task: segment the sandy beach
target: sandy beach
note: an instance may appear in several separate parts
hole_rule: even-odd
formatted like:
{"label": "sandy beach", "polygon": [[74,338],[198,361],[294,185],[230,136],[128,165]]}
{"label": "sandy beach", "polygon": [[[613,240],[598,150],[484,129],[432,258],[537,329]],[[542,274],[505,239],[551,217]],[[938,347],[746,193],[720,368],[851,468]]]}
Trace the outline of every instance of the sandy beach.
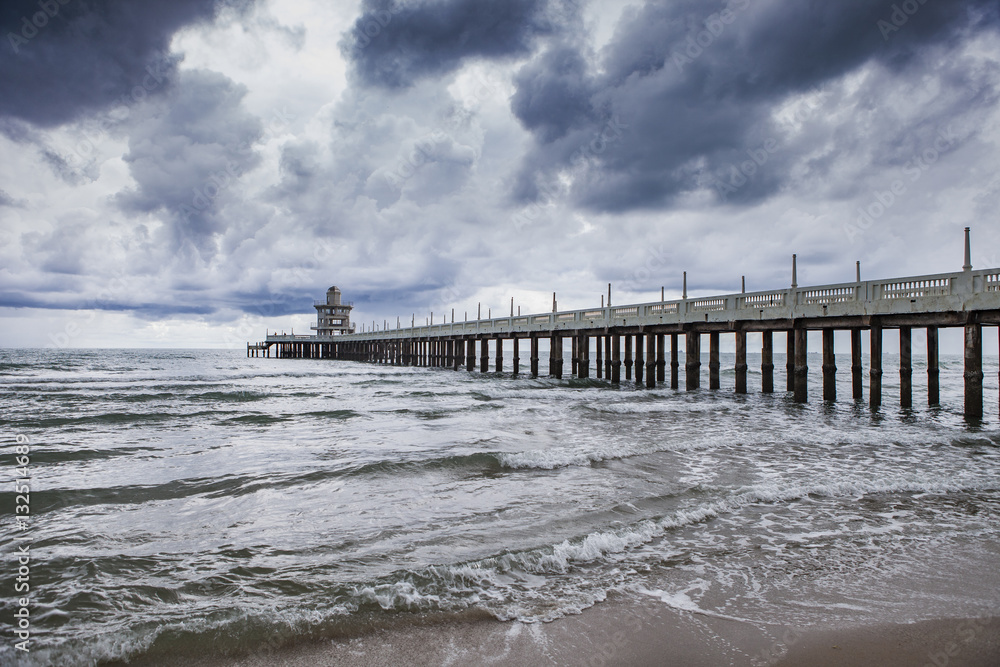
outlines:
{"label": "sandy beach", "polygon": [[476,615],[465,616],[417,615],[401,623],[350,638],[294,645],[240,657],[210,658],[187,655],[170,658],[150,656],[128,664],[207,667],[375,667],[403,665],[553,665],[622,666],[667,665],[780,665],[786,667],[859,665],[955,667],[986,667],[1000,664],[1000,623],[997,618],[947,618],[907,624],[870,625],[859,627],[797,629],[755,624],[673,609],[655,600],[613,598],[577,614],[549,623],[507,623]]}

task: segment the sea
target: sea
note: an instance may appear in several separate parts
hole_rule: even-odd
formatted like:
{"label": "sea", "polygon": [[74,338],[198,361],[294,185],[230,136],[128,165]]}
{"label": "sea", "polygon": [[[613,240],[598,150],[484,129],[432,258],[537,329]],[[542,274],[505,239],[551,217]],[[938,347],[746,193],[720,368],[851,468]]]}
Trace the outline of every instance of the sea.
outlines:
{"label": "sea", "polygon": [[[985,359],[985,419],[971,424],[963,418],[963,359],[942,354],[940,406],[927,407],[922,359],[914,359],[914,409],[899,409],[897,359],[886,354],[884,404],[878,413],[851,399],[849,363],[842,359],[836,403],[821,400],[820,356],[810,355],[810,403],[797,405],[784,390],[784,357],[776,353],[775,394],[760,394],[760,356],[750,355],[750,394],[735,395],[734,355],[723,355],[721,390],[648,389],[594,379],[512,377],[509,351],[504,373],[387,366],[332,360],[247,358],[242,350],[0,349],[0,582],[0,665],[82,665],[194,655],[243,656],[319,640],[338,639],[432,615],[484,614],[502,621],[543,624],[616,598],[655,599],[683,614],[703,614],[792,629],[1000,614],[1000,437],[997,358]],[[30,654],[17,648],[21,597],[28,597]],[[14,592],[19,575],[30,589]]]}

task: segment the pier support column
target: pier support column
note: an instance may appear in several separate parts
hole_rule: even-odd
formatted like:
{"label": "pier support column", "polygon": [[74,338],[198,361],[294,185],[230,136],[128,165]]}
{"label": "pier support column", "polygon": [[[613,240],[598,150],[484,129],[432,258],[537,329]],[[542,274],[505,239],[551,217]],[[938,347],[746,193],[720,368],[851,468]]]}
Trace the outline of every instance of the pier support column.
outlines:
{"label": "pier support column", "polygon": [[699,388],[700,380],[700,334],[697,332],[689,331],[686,335],[686,390],[691,391]]}
{"label": "pier support column", "polygon": [[719,359],[720,349],[720,334],[716,332],[709,333],[710,346],[709,361],[710,389],[715,390],[720,389],[720,363]]}
{"label": "pier support column", "polygon": [[644,338],[642,333],[636,334],[635,351],[635,379],[637,388],[643,386],[644,369],[644,357],[643,348]]}
{"label": "pier support column", "polygon": [[497,373],[501,373],[503,364],[503,339],[500,337],[496,337],[496,350],[495,369]]}
{"label": "pier support column", "polygon": [[590,368],[590,337],[586,334],[581,334],[579,337],[578,347],[580,354],[578,369],[579,378],[589,378]]}
{"label": "pier support column", "polygon": [[539,338],[535,335],[530,336],[530,356],[529,360],[530,364],[530,374],[532,378],[537,378],[539,375]]}
{"label": "pier support column", "polygon": [[808,399],[808,393],[807,384],[808,376],[807,353],[807,329],[799,327],[794,330],[795,335],[794,346],[795,356],[794,373],[794,401],[798,403],[806,403]]}
{"label": "pier support column", "polygon": [[965,384],[965,418],[972,420],[980,420],[983,415],[983,384],[984,374],[982,370],[982,325],[970,323],[965,325],[965,341],[964,350],[965,370],[964,374]]}
{"label": "pier support column", "polygon": [[624,361],[625,365],[625,380],[632,380],[633,353],[633,336],[628,334],[624,336],[624,351],[625,357]]}
{"label": "pier support column", "polygon": [[872,322],[870,332],[870,406],[873,411],[877,411],[881,407],[882,393],[882,329],[880,324],[876,322]]}
{"label": "pier support column", "polygon": [[519,338],[515,337],[512,340],[513,351],[512,353],[513,357],[512,362],[512,375],[515,377],[519,375]]}
{"label": "pier support column", "polygon": [[465,341],[462,339],[456,339],[452,342],[455,346],[453,364],[453,371],[460,371],[464,361],[465,353]]}
{"label": "pier support column", "polygon": [[665,334],[656,334],[656,380],[661,383],[665,381],[665,369],[666,365],[665,358]]}
{"label": "pier support column", "polygon": [[823,397],[824,401],[836,401],[836,369],[837,371],[835,356],[835,333],[834,329],[822,329],[822,348],[823,360],[822,364],[823,378]]}
{"label": "pier support column", "polygon": [[571,336],[571,377],[578,377],[579,357],[579,336]]}
{"label": "pier support column", "polygon": [[596,363],[596,379],[603,379],[603,342],[601,334],[595,337]]}
{"label": "pier support column", "polygon": [[795,332],[792,330],[787,331],[786,350],[786,391],[794,392],[795,386],[795,378],[794,374],[795,364]]}
{"label": "pier support column", "polygon": [[605,358],[605,376],[608,380],[612,380],[612,337],[609,333],[604,336]]}
{"label": "pier support column", "polygon": [[762,393],[773,393],[774,389],[773,378],[774,363],[773,362],[773,331],[764,331],[762,334],[762,361],[761,365],[762,381]]}
{"label": "pier support column", "polygon": [[747,351],[746,342],[747,336],[745,331],[735,331],[736,347],[736,356],[735,371],[736,375],[735,388],[735,393],[740,394],[747,394],[747,373],[748,369],[747,360]]}
{"label": "pier support column", "polygon": [[679,362],[678,339],[678,334],[671,334],[671,378],[670,383],[671,389],[678,389],[679,385]]}
{"label": "pier support column", "polygon": [[900,404],[902,408],[907,409],[912,408],[912,368],[911,327],[900,327],[899,331],[900,353],[900,365],[899,369],[900,377]]}
{"label": "pier support column", "polygon": [[656,370],[655,366],[656,344],[656,337],[653,333],[646,334],[646,362],[645,366],[646,380],[646,387],[650,389],[655,388],[656,382]]}
{"label": "pier support column", "polygon": [[939,404],[940,397],[939,382],[939,358],[938,327],[928,327],[926,332],[927,354],[928,394],[928,404],[932,406]]}
{"label": "pier support column", "polygon": [[611,341],[611,382],[614,384],[620,384],[621,359],[620,358],[621,344],[620,335],[616,334],[609,337]]}
{"label": "pier support column", "polygon": [[851,339],[851,344],[852,362],[851,366],[852,372],[852,394],[854,400],[863,400],[863,376],[862,353],[861,330],[853,327],[850,331]]}
{"label": "pier support column", "polygon": [[489,339],[486,338],[481,339],[480,362],[480,371],[484,373],[488,372],[489,364]]}
{"label": "pier support column", "polygon": [[553,375],[557,379],[562,379],[563,363],[562,339],[557,333],[551,337],[550,357],[552,358]]}
{"label": "pier support column", "polygon": [[474,372],[475,368],[475,338],[466,341],[466,370],[469,372]]}

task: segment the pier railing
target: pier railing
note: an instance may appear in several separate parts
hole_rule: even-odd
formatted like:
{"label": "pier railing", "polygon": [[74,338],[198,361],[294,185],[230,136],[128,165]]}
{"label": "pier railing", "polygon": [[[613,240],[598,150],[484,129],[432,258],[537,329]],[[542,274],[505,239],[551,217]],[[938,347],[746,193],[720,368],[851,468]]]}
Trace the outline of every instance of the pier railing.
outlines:
{"label": "pier railing", "polygon": [[[609,327],[648,326],[697,322],[720,322],[948,312],[996,308],[1000,286],[1000,268],[878,280],[729,294],[566,311],[435,324],[335,336],[336,340],[370,340],[500,334],[565,330],[582,330]],[[318,339],[310,336],[275,336],[267,337],[272,342]]]}

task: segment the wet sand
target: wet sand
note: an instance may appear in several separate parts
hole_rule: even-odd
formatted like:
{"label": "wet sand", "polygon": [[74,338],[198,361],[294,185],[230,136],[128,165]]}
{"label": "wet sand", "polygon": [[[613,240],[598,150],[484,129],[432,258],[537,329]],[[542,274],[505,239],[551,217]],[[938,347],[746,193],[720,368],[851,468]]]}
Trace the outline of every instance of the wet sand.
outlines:
{"label": "wet sand", "polygon": [[436,615],[421,616],[354,638],[303,644],[236,658],[198,658],[186,656],[168,660],[133,660],[130,665],[189,665],[193,667],[374,667],[404,665],[581,665],[602,666],[688,665],[695,666],[742,665],[822,666],[857,665],[964,667],[1000,665],[1000,619],[942,619],[911,624],[873,625],[858,628],[794,630],[780,627],[760,627],[741,621],[679,611],[652,599],[610,599],[581,613],[546,624],[506,623],[480,617],[455,618]]}

